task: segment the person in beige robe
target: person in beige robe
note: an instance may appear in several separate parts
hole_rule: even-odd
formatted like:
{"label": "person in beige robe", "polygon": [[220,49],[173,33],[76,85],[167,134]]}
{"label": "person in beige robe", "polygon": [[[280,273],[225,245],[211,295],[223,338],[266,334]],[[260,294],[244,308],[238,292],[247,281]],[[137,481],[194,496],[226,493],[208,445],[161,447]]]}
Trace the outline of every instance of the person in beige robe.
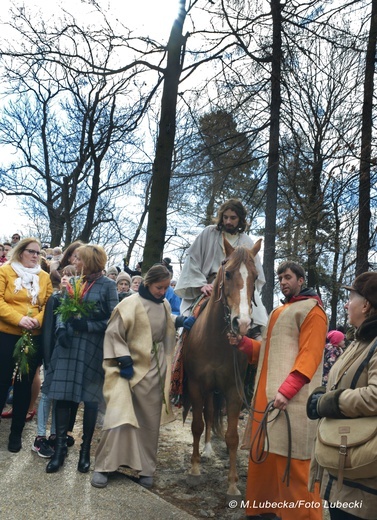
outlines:
{"label": "person in beige robe", "polygon": [[167,371],[175,342],[175,328],[169,304],[164,298],[166,291],[170,284],[170,273],[163,265],[156,265],[149,270],[139,292],[122,301],[115,309],[110,319],[105,336],[104,349],[104,359],[105,381],[103,390],[106,403],[106,411],[101,439],[96,452],[95,469],[91,483],[95,487],[106,487],[108,480],[108,474],[116,470],[121,466],[126,466],[139,472],[139,483],[145,487],[151,487],[156,466],[157,452],[160,423],[174,418],[169,405]]}

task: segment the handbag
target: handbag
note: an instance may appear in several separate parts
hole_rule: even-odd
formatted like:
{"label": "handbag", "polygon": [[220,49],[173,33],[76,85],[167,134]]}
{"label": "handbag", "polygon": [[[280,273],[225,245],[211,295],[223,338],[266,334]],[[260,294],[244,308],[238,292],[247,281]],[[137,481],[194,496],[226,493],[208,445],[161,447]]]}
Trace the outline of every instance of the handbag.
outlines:
{"label": "handbag", "polygon": [[[319,465],[326,469],[330,475],[337,477],[339,490],[342,486],[344,478],[355,479],[377,477],[377,416],[353,418],[321,418],[318,424],[314,453],[316,459]],[[374,353],[377,346],[377,342],[375,342],[358,368],[349,388],[354,389],[362,371]]]}
{"label": "handbag", "polygon": [[346,419],[323,418],[319,421],[315,446],[315,457],[318,463],[328,471],[332,475],[338,477],[338,487],[342,487],[343,477],[352,479],[377,477],[377,416],[365,417]]}

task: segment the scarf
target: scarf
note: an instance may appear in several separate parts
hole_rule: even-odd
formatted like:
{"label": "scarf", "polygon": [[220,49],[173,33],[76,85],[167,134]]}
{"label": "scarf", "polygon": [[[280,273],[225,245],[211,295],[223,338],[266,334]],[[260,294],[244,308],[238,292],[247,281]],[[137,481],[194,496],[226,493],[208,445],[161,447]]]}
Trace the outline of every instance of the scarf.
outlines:
{"label": "scarf", "polygon": [[100,271],[86,275],[83,276],[84,281],[90,283],[94,282],[103,276],[103,272],[101,271]]}
{"label": "scarf", "polygon": [[356,331],[355,336],[356,340],[366,341],[370,341],[377,336],[377,315],[372,315],[364,320],[363,322]]}
{"label": "scarf", "polygon": [[17,293],[23,288],[27,289],[27,294],[31,297],[31,302],[34,306],[37,302],[40,288],[39,285],[39,278],[38,274],[41,270],[40,264],[33,268],[28,268],[24,266],[18,262],[12,262],[11,266],[18,276],[15,281],[15,293]]}
{"label": "scarf", "polygon": [[323,304],[320,298],[316,292],[311,288],[304,288],[299,294],[288,299],[281,300],[282,304],[289,303],[293,303],[299,301],[306,300],[312,298],[317,300],[321,307],[323,307]]}
{"label": "scarf", "polygon": [[142,282],[139,287],[139,295],[145,299],[146,299],[158,304],[163,303],[164,299],[164,297],[159,299],[154,297],[150,292],[148,288],[149,287],[144,286],[143,282]]}

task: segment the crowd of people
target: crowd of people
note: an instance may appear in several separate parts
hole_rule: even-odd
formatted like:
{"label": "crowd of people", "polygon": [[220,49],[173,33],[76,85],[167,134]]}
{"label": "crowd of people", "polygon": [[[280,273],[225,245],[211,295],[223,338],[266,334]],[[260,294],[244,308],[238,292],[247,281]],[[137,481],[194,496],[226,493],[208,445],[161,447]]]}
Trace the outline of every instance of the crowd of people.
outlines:
{"label": "crowd of people", "polygon": [[[212,295],[213,279],[225,258],[224,239],[234,246],[253,247],[253,242],[246,233],[246,210],[239,200],[231,199],[220,206],[215,224],[204,229],[189,249],[180,277],[173,281],[172,259],[165,257],[143,276],[141,260],[132,270],[125,259],[123,267],[107,266],[108,259],[103,246],[76,241],[63,248],[46,248],[34,237],[23,238],[17,233],[0,246],[0,403],[3,410],[2,418],[10,418],[9,451],[16,453],[22,448],[22,433],[26,420],[33,419],[35,404],[39,395],[36,436],[31,450],[47,460],[46,473],[56,473],[63,467],[68,450],[74,443],[73,431],[78,405],[83,404],[82,440],[77,465],[78,472],[87,473],[91,465],[91,445],[99,408],[104,410],[101,439],[96,450],[91,484],[98,489],[108,485],[109,475],[123,465],[138,473],[138,484],[151,488],[156,467],[160,423],[173,419],[169,382],[177,328],[183,326],[188,332],[196,320],[191,316],[196,300]],[[349,344],[342,329],[328,331],[328,321],[321,298],[314,290],[305,287],[305,270],[295,261],[285,261],[278,266],[277,275],[284,301],[268,315],[259,296],[265,280],[262,265],[257,255],[255,261],[258,274],[253,305],[253,323],[249,334],[243,337],[229,334],[229,346],[241,350],[256,368],[252,410],[243,442],[250,450],[246,495],[248,518],[266,518],[322,520],[324,499],[329,504],[331,519],[377,518],[377,478],[344,479],[337,487],[337,477],[318,465],[312,454],[319,418],[377,416],[376,353],[368,357],[355,385],[351,386],[352,369],[377,338],[377,273],[370,272],[360,275],[348,289],[350,296],[346,307],[350,324],[354,329],[354,340]],[[267,415],[268,456],[259,461],[257,438]],[[13,395],[11,409],[5,409],[11,390]],[[42,387],[39,373],[42,366]]]}
{"label": "crowd of people", "polygon": [[[127,437],[134,442],[130,466],[140,472],[139,483],[145,487],[151,487],[156,463],[158,435],[161,411],[155,409],[156,403],[169,403],[169,394],[162,395],[160,389],[165,380],[176,335],[175,316],[165,298],[168,289],[176,312],[180,301],[170,286],[172,271],[170,259],[163,259],[160,265],[152,267],[143,278],[140,269],[130,274],[114,266],[106,268],[107,256],[102,246],[76,241],[64,248],[43,248],[39,240],[33,237],[22,239],[19,234],[14,234],[1,264],[0,289],[0,332],[2,348],[0,354],[0,404],[3,410],[2,417],[11,420],[8,451],[16,453],[22,449],[22,432],[26,421],[32,419],[36,412],[29,412],[39,398],[36,435],[32,448],[40,457],[50,459],[46,467],[46,473],[56,473],[64,463],[68,448],[75,443],[72,433],[79,404],[83,403],[83,433],[77,468],[82,473],[89,472],[91,443],[97,419],[98,409],[104,402],[105,389],[110,386],[109,400],[104,419],[103,443],[108,443],[106,432],[113,438],[114,430],[107,431],[107,424],[113,425],[112,407],[114,401],[113,382],[107,383],[107,359],[111,359],[110,365],[115,367],[122,384],[133,389],[123,406],[125,410],[133,406],[138,423],[122,425],[119,448]],[[136,311],[127,330],[123,330],[115,317],[128,315],[136,304]],[[106,464],[99,450],[97,464],[105,475]],[[132,339],[137,331],[141,327],[141,343]],[[13,355],[20,344],[20,360],[16,363]],[[122,454],[113,451],[112,472],[114,463]],[[12,396],[11,409],[4,408],[11,392]],[[127,355],[114,355],[123,348],[127,350]],[[99,487],[95,471],[92,485]],[[43,382],[42,387],[39,372],[43,366]],[[148,396],[149,404],[143,406],[144,396]],[[36,396],[32,396],[33,385],[36,389]],[[116,307],[118,313],[110,319]],[[118,422],[122,416],[117,409]],[[115,348],[115,338],[120,345]],[[180,325],[187,319],[182,317]]]}

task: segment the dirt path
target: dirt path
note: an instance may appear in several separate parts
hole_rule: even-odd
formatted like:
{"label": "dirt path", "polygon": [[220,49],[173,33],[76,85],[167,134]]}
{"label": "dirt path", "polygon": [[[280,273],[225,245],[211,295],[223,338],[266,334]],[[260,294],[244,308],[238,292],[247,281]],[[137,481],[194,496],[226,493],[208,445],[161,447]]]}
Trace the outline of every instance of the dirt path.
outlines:
{"label": "dirt path", "polygon": [[[225,442],[219,438],[214,438],[212,444],[214,452],[213,458],[206,460],[202,460],[202,472],[197,485],[193,487],[187,474],[190,467],[190,461],[192,450],[191,415],[183,426],[181,413],[179,411],[177,420],[161,428],[158,456],[158,464],[153,492],[194,516],[198,518],[236,519],[244,517],[244,511],[229,509],[226,505],[227,478],[229,465]],[[238,458],[239,487],[243,499],[245,491],[247,472],[248,452],[239,449]],[[240,420],[240,436],[242,435],[245,421]],[[204,447],[203,440],[201,446]]]}

